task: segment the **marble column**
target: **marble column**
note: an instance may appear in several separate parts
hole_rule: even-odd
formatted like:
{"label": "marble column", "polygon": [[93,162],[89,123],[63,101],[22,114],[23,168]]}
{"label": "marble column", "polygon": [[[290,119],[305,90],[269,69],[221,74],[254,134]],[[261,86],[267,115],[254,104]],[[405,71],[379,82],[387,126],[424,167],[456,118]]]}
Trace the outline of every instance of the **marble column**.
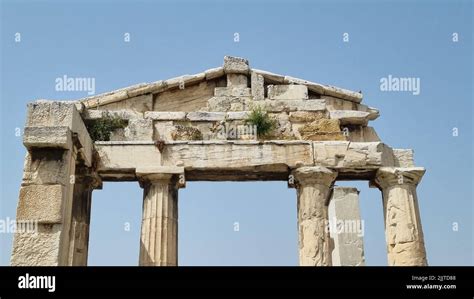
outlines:
{"label": "marble column", "polygon": [[365,266],[363,238],[364,232],[364,223],[361,219],[359,205],[359,192],[356,188],[348,187],[333,187],[330,198],[329,207],[329,221],[331,226],[330,235],[334,245],[332,252],[332,266]]}
{"label": "marble column", "polygon": [[331,187],[337,177],[337,173],[324,167],[315,166],[317,167],[301,167],[293,171],[297,193],[298,232],[299,236],[299,262],[300,266],[330,266],[331,262],[330,239],[328,227],[328,199]]}
{"label": "marble column", "polygon": [[92,194],[93,190],[102,188],[102,182],[99,176],[88,168],[83,166],[76,167],[76,172],[74,186],[72,211],[70,244],[69,247],[69,258],[68,265],[75,266],[87,266],[89,241],[90,222]]}
{"label": "marble column", "polygon": [[178,266],[178,188],[184,187],[184,169],[181,167],[158,167],[150,169],[137,169],[136,172],[141,185],[144,189],[143,206],[139,263],[140,266]]}
{"label": "marble column", "polygon": [[385,224],[385,228],[388,256],[388,266],[427,266],[427,261],[422,228],[419,211],[416,188],[426,170],[421,167],[409,167],[405,168],[389,167],[382,167],[377,171],[374,183],[381,189],[383,196],[383,204]]}

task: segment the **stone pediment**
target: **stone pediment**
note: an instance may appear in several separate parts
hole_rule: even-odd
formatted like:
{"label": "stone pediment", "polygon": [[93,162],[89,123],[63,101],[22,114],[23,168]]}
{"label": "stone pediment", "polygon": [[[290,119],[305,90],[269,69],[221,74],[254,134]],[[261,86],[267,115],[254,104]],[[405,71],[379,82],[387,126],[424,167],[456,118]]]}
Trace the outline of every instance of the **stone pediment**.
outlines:
{"label": "stone pediment", "polygon": [[[190,86],[200,85],[204,81],[211,85],[213,81],[217,87],[225,87],[226,75],[243,75],[247,78],[247,82],[231,82],[240,86],[245,85],[256,88],[256,84],[260,83],[265,86],[272,85],[298,85],[305,86],[311,97],[316,98],[323,96],[327,96],[351,102],[358,103],[362,102],[362,95],[361,93],[348,90],[333,86],[321,84],[298,78],[277,74],[262,70],[250,68],[247,60],[242,58],[226,56],[224,59],[224,65],[220,67],[209,69],[197,74],[189,75],[185,75],[169,79],[148,83],[143,83],[86,98],[80,100],[87,108],[91,108],[129,100],[129,99],[140,100],[139,96],[151,94],[155,95],[175,90],[183,90]],[[251,95],[260,99],[257,90],[254,90]],[[225,90],[221,89],[215,93],[225,94]],[[224,86],[217,84],[222,82],[224,79]],[[240,95],[245,97],[245,92]],[[238,79],[242,80],[243,76]],[[250,82],[255,84],[247,84]]]}
{"label": "stone pediment", "polygon": [[362,104],[362,94],[349,90],[251,68],[247,59],[225,56],[223,66],[207,70],[199,74],[185,75],[167,80],[140,84],[80,100],[78,106],[84,119],[91,121],[112,113],[128,121],[128,127],[123,131],[112,134],[112,141],[147,141],[156,140],[173,141],[172,135],[176,127],[185,123],[198,130],[203,136],[202,140],[222,139],[215,136],[212,132],[224,122],[231,126],[241,126],[255,106],[261,108],[275,120],[277,125],[270,139],[282,140],[306,140],[321,141],[326,140],[375,142],[380,141],[373,128],[367,126],[369,121],[376,119],[379,115],[378,110]]}

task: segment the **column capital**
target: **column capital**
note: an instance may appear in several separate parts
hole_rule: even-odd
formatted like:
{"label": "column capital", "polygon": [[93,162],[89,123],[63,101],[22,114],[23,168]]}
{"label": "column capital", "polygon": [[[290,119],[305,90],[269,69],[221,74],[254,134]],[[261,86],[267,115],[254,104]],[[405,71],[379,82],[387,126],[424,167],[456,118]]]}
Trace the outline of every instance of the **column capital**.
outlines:
{"label": "column capital", "polygon": [[168,181],[177,180],[177,188],[184,188],[185,184],[184,167],[170,166],[159,166],[157,167],[148,167],[136,168],[135,172],[141,186],[147,183],[151,183],[157,181]]}
{"label": "column capital", "polygon": [[79,183],[88,185],[90,190],[91,189],[102,189],[102,179],[98,174],[96,171],[91,168],[84,165],[76,165],[75,183]]}
{"label": "column capital", "polygon": [[377,170],[373,183],[374,182],[377,187],[381,189],[397,185],[412,185],[417,186],[423,176],[425,172],[425,168],[421,167],[382,167]]}
{"label": "column capital", "polygon": [[332,170],[325,167],[317,166],[305,166],[307,167],[302,167],[295,169],[292,173],[297,184],[320,184],[325,186],[330,187],[336,178],[337,176],[337,172]]}

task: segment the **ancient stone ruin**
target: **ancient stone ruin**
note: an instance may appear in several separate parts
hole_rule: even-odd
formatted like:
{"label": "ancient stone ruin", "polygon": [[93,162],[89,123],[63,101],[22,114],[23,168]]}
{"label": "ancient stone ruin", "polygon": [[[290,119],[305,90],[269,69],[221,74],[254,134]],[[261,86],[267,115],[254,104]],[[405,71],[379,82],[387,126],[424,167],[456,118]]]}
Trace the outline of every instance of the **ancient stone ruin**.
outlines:
{"label": "ancient stone ruin", "polygon": [[335,219],[338,228],[351,221],[360,229],[359,194],[358,189],[333,186],[337,180],[365,180],[382,191],[388,259],[388,265],[427,265],[416,188],[426,169],[414,165],[412,149],[393,149],[381,142],[374,129],[367,124],[379,116],[379,111],[363,104],[361,93],[250,68],[247,60],[235,57],[224,57],[224,65],[198,74],[138,85],[75,101],[53,101],[39,100],[29,104],[23,142],[27,149],[17,211],[17,222],[36,221],[37,233],[19,232],[15,233],[11,265],[87,265],[92,190],[101,188],[103,181],[138,181],[144,192],[139,265],[148,266],[178,266],[178,190],[185,187],[187,181],[251,181],[272,180],[287,181],[289,186],[296,188],[299,243],[299,264],[303,266],[364,265],[363,237],[353,232],[329,230],[331,219]]}

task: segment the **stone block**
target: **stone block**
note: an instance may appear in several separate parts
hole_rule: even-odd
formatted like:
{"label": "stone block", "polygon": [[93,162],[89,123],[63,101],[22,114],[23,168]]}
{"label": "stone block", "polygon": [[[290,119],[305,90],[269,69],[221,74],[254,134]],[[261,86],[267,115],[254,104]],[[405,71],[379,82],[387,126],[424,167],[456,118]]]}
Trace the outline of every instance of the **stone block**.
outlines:
{"label": "stone block", "polygon": [[225,56],[224,59],[224,72],[227,74],[248,74],[249,72],[249,64],[248,60],[239,57]]}
{"label": "stone block", "polygon": [[186,116],[186,112],[164,112],[152,111],[148,111],[150,112],[145,112],[144,117],[147,118],[154,120],[185,120]]}
{"label": "stone block", "polygon": [[129,120],[128,125],[125,129],[125,137],[129,140],[138,140],[142,141],[149,140],[153,140],[153,121],[150,119],[132,119],[134,120]]}
{"label": "stone block", "polygon": [[358,167],[363,168],[377,168],[381,166],[393,165],[393,155],[391,149],[381,142],[360,142],[338,141],[315,141],[313,144],[315,163],[323,165],[327,167],[342,168],[354,168]]}
{"label": "stone block", "polygon": [[172,133],[175,128],[172,121],[157,121],[155,122],[154,123],[154,139],[162,140],[165,141],[169,141],[173,140],[172,135]]}
{"label": "stone block", "polygon": [[26,127],[56,127],[67,126],[74,133],[81,146],[78,154],[81,155],[87,166],[92,166],[92,159],[93,143],[88,133],[81,116],[78,111],[74,102],[49,101],[40,100],[33,103],[28,104],[28,112]]}
{"label": "stone block", "polygon": [[301,85],[268,85],[268,98],[271,100],[308,100],[308,90],[307,86]]}
{"label": "stone block", "polygon": [[251,89],[246,87],[237,87],[234,86],[230,87],[216,87],[214,91],[214,95],[217,97],[250,97],[251,95]]}
{"label": "stone block", "polygon": [[337,119],[339,120],[341,125],[360,125],[365,126],[368,124],[370,113],[368,112],[359,111],[351,110],[334,110],[329,112],[331,120],[332,119]]}
{"label": "stone block", "polygon": [[234,97],[220,96],[218,97],[213,97],[208,100],[207,110],[215,112],[241,111],[246,111],[251,107],[252,101],[250,97]]}
{"label": "stone block", "polygon": [[251,93],[254,101],[264,100],[264,78],[262,75],[252,71],[251,74]]}
{"label": "stone block", "polygon": [[326,113],[323,111],[296,111],[294,112],[290,112],[289,116],[289,120],[292,122],[305,123],[312,122],[321,119],[326,118]]}
{"label": "stone block", "polygon": [[263,101],[256,101],[255,104],[260,106],[269,112],[280,112],[284,111],[288,112],[295,111],[323,111],[326,109],[324,101],[318,100],[265,100]]}
{"label": "stone block", "polygon": [[29,185],[27,186],[22,186],[20,189],[19,201],[17,209],[17,220],[36,220],[40,223],[62,223],[63,198],[65,195],[66,187],[59,185]]}
{"label": "stone block", "polygon": [[57,266],[60,264],[59,255],[62,226],[61,224],[38,224],[38,233],[27,233],[29,232],[16,233],[14,238],[11,259],[11,266]]}
{"label": "stone block", "polygon": [[221,121],[225,120],[226,114],[227,113],[221,112],[189,112],[187,115],[187,119],[191,121]]}
{"label": "stone block", "polygon": [[393,149],[394,162],[396,167],[413,167],[415,166],[414,161],[414,151],[411,149]]}
{"label": "stone block", "polygon": [[55,149],[46,148],[42,149],[36,149],[33,151],[27,152],[24,165],[22,185],[29,185],[54,184],[60,184],[65,186],[70,183],[69,168],[69,161],[71,154],[69,151],[61,149]]}
{"label": "stone block", "polygon": [[227,87],[237,87],[244,88],[248,87],[248,80],[247,75],[239,74],[227,74]]}
{"label": "stone block", "polygon": [[247,119],[248,115],[249,115],[249,111],[240,111],[238,112],[227,112],[226,115],[226,120],[243,120]]}
{"label": "stone block", "polygon": [[53,148],[72,149],[72,136],[69,127],[65,126],[50,127],[41,126],[43,127],[25,127],[24,131],[23,142],[24,146],[30,150],[37,148]]}
{"label": "stone block", "polygon": [[220,67],[211,69],[205,71],[205,78],[206,80],[210,80],[221,77],[222,76],[226,73],[224,73],[224,69],[223,67]]}

